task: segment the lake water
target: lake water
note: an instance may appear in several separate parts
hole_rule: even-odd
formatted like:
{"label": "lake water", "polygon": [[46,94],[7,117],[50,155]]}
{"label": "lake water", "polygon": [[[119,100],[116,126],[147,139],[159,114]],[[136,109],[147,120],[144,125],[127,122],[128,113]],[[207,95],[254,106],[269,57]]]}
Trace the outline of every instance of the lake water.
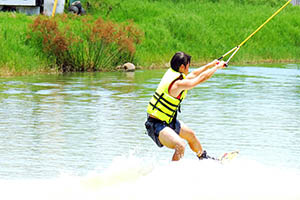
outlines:
{"label": "lake water", "polygon": [[194,130],[209,155],[217,157],[228,151],[240,150],[240,154],[236,159],[223,165],[212,161],[198,161],[194,154],[187,146],[184,159],[179,162],[170,162],[173,151],[166,148],[158,148],[145,133],[144,123],[146,118],[146,107],[165,70],[141,70],[130,73],[119,72],[105,73],[78,73],[62,75],[46,75],[4,78],[0,78],[0,198],[4,200],[9,199],[65,199],[176,199],[300,199],[300,66],[291,64],[282,67],[232,66],[227,69],[219,71],[209,80],[190,91],[183,103],[179,118]]}

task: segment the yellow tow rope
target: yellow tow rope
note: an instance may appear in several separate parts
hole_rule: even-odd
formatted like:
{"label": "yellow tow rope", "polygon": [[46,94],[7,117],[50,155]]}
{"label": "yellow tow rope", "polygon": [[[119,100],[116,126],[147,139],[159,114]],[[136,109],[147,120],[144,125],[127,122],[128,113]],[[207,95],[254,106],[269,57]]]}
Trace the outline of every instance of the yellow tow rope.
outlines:
{"label": "yellow tow rope", "polygon": [[273,18],[287,6],[292,0],[290,0],[287,2],[278,10],[269,18],[259,27],[251,34],[242,42],[237,46],[232,49],[219,58],[217,59],[219,60],[223,59],[225,57],[231,53],[232,53],[232,54],[226,62],[226,66],[231,59],[237,52],[240,48],[242,46],[253,36],[260,30],[261,30],[263,26],[264,26]]}

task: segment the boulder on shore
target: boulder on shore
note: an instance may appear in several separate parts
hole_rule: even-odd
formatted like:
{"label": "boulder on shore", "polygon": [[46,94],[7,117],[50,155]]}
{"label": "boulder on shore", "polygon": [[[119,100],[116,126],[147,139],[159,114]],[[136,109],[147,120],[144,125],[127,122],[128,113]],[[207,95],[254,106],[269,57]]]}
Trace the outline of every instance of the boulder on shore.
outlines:
{"label": "boulder on shore", "polygon": [[117,70],[123,70],[127,72],[134,71],[135,71],[136,68],[134,64],[127,62],[129,63],[126,63],[122,65],[117,67]]}

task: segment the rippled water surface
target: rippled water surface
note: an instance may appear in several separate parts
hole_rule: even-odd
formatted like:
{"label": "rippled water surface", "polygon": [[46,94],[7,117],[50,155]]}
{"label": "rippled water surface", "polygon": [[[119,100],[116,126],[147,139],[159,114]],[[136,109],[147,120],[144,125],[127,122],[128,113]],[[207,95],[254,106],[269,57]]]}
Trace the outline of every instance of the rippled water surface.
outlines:
{"label": "rippled water surface", "polygon": [[[73,179],[87,179],[88,174],[95,173],[89,183],[98,188],[97,193],[80,193],[83,197],[72,192],[64,193],[61,198],[74,199],[72,195],[84,200],[88,194],[97,199],[105,198],[124,199],[116,195],[112,197],[108,190],[100,194],[102,182],[110,183],[115,186],[105,188],[122,193],[125,188],[120,189],[120,182],[127,187],[158,181],[154,178],[157,174],[162,180],[171,179],[170,169],[182,176],[182,181],[190,181],[194,175],[186,180],[181,171],[199,163],[191,150],[187,148],[185,158],[180,164],[168,163],[174,151],[165,148],[159,149],[145,133],[144,124],[146,116],[146,106],[165,70],[146,71],[141,70],[131,73],[114,72],[110,73],[79,73],[63,75],[47,75],[9,78],[0,78],[0,185],[20,189],[20,184],[32,186],[43,185],[57,192],[54,185],[65,185],[66,179],[69,191],[76,190]],[[182,106],[182,112],[178,118],[195,131],[203,146],[210,155],[218,156],[227,151],[241,150],[236,164],[227,170],[225,174],[238,170],[236,181],[240,181],[241,174],[248,174],[243,179],[252,182],[251,175],[256,173],[261,177],[266,176],[263,183],[272,184],[272,170],[277,174],[283,173],[282,177],[288,177],[286,181],[291,182],[299,180],[300,164],[300,70],[298,65],[288,65],[279,68],[261,67],[232,67],[218,72],[209,80],[190,91]],[[218,166],[207,166],[203,165],[198,167],[210,174],[224,173]],[[212,189],[222,190],[228,177],[224,177],[219,181],[219,185],[212,185]],[[300,199],[299,191],[293,193],[283,190],[283,196],[294,194],[291,198]],[[141,199],[134,193],[126,193],[129,199]],[[64,179],[60,177],[68,174],[72,178]],[[221,196],[210,196],[210,199],[219,198]],[[247,165],[255,168],[247,170]],[[56,196],[48,199],[61,199]],[[121,180],[130,180],[130,184]],[[285,176],[288,171],[291,176]],[[118,187],[113,184],[118,181]],[[229,195],[228,199],[235,199]],[[176,197],[181,197],[179,193]]]}

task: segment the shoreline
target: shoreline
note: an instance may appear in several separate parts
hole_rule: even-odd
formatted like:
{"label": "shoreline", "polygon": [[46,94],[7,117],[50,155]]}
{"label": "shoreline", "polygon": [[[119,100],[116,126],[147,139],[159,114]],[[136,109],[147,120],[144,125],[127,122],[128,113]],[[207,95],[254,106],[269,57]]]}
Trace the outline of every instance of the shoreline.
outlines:
{"label": "shoreline", "polygon": [[[0,77],[3,78],[13,77],[24,76],[40,75],[51,74],[64,74],[64,72],[58,70],[53,68],[40,68],[37,70],[32,70],[25,69],[20,71],[18,70],[12,69],[6,66],[2,66],[4,67],[0,67]],[[299,70],[300,68],[300,60],[284,60],[276,61],[268,60],[264,60],[264,61],[242,62],[234,62],[230,63],[230,65],[235,66],[257,66],[278,67],[283,67],[290,64],[299,66]],[[136,66],[136,70],[152,70],[165,69],[169,67],[168,63],[161,64],[155,63],[150,64],[152,65],[144,66],[139,66],[141,65]],[[191,62],[191,67],[200,67],[208,63],[208,62],[201,61]],[[87,72],[89,73],[106,72],[124,71],[123,70],[119,70],[115,68],[114,70],[106,70],[91,72]]]}

